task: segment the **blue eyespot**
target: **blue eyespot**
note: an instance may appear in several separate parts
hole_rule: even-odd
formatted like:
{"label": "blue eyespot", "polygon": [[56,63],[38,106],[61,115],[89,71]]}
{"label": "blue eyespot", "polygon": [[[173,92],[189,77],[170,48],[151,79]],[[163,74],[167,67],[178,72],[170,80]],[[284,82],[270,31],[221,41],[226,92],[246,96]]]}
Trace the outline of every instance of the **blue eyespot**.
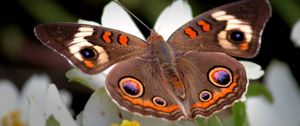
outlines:
{"label": "blue eyespot", "polygon": [[139,93],[139,89],[138,85],[132,82],[128,82],[130,81],[124,83],[122,88],[126,91],[125,92],[131,95],[137,95]]}
{"label": "blue eyespot", "polygon": [[96,53],[94,49],[92,48],[85,48],[81,50],[80,49],[80,53],[84,58],[88,59],[91,59],[96,57]]}
{"label": "blue eyespot", "polygon": [[199,95],[200,100],[205,102],[206,101],[210,101],[208,100],[212,99],[212,95],[211,92],[204,90],[205,91],[201,91]]}
{"label": "blue eyespot", "polygon": [[164,106],[168,105],[167,104],[166,100],[161,97],[156,96],[155,98],[154,96],[152,100],[155,105],[164,107]]}
{"label": "blue eyespot", "polygon": [[127,77],[122,79],[119,81],[119,86],[121,90],[125,95],[135,98],[142,96],[142,95],[144,91],[143,85],[138,80],[131,77]]}
{"label": "blue eyespot", "polygon": [[225,85],[229,82],[230,82],[230,76],[228,72],[226,71],[217,71],[219,72],[215,72],[213,75],[214,78],[216,82],[220,84]]}
{"label": "blue eyespot", "polygon": [[222,67],[218,67],[214,68],[209,71],[209,76],[208,74],[210,82],[216,86],[221,87],[225,87],[229,86],[232,82],[232,75],[230,71],[226,68]]}
{"label": "blue eyespot", "polygon": [[230,33],[230,40],[232,40],[236,42],[240,42],[244,41],[245,37],[243,32],[239,31],[234,31]]}

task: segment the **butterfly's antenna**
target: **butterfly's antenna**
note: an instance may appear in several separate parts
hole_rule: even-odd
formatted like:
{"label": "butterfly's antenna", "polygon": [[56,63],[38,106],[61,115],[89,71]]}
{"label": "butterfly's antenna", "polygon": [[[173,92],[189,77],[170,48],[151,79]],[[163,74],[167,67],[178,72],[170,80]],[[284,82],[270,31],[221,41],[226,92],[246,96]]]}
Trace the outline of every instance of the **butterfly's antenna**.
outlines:
{"label": "butterfly's antenna", "polygon": [[143,22],[135,15],[121,3],[117,0],[114,0],[114,2],[115,2],[119,5],[132,16],[137,20],[143,25],[150,31],[152,32],[154,30],[151,29]]}

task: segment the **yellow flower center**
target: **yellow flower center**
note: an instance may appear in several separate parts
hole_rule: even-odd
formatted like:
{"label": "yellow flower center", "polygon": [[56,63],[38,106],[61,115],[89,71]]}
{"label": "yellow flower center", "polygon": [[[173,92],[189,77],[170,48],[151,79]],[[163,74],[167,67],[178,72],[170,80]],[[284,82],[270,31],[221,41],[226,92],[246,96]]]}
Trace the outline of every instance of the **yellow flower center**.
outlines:
{"label": "yellow flower center", "polygon": [[13,111],[9,113],[8,113],[4,116],[2,117],[0,125],[1,124],[3,126],[26,126],[25,124],[21,122],[20,117],[20,111],[16,110],[14,111]]}
{"label": "yellow flower center", "polygon": [[133,120],[133,121],[126,120],[122,120],[121,124],[117,125],[119,124],[113,124],[110,126],[140,126],[139,122]]}

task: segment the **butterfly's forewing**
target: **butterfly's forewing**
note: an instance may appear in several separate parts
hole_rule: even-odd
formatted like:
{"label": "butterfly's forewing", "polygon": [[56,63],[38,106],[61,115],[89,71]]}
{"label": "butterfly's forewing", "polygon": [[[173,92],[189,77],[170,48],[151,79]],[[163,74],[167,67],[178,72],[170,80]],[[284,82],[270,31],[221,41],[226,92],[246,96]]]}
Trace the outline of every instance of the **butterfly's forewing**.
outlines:
{"label": "butterfly's forewing", "polygon": [[168,41],[176,50],[184,50],[182,51],[194,50],[210,52],[223,52],[227,54],[232,56],[243,57],[254,57],[259,50],[260,46],[260,39],[262,31],[264,28],[265,24],[271,15],[271,9],[268,0],[244,0],[238,2],[232,3],[213,9],[202,14],[196,17],[181,27],[172,34]]}
{"label": "butterfly's forewing", "polygon": [[117,62],[123,60],[139,55],[142,55],[147,47],[147,43],[135,36],[116,30],[97,26],[81,24],[71,23],[54,23],[50,24],[42,24],[35,27],[35,33],[39,40],[45,45],[53,49],[62,55],[66,58],[73,64],[84,72],[91,74],[97,73]]}
{"label": "butterfly's forewing", "polygon": [[107,77],[106,82],[106,88],[113,99],[116,103],[127,110],[146,116],[153,116],[159,118],[164,118],[170,120],[176,120],[183,116],[180,106],[176,101],[170,94],[170,90],[171,88],[167,81],[163,76],[159,66],[156,66],[159,64],[154,64],[151,60],[140,58],[139,57],[120,62],[113,68]]}
{"label": "butterfly's forewing", "polygon": [[215,52],[206,52],[190,51],[177,59],[177,69],[182,73],[182,77],[185,83],[189,90],[187,91],[188,97],[186,102],[190,104],[190,109],[188,110],[190,114],[190,118],[194,118],[198,116],[205,117],[209,117],[214,113],[220,111],[229,106],[240,99],[245,93],[247,88],[248,81],[245,70],[242,64],[233,58],[223,53]]}

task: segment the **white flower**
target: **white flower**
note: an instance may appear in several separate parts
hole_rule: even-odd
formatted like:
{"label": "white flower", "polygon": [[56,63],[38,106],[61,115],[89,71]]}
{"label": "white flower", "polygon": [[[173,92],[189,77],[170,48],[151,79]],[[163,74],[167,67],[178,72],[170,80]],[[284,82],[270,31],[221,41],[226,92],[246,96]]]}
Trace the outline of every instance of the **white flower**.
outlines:
{"label": "white flower", "polygon": [[[84,109],[77,117],[77,123],[84,126],[97,125],[105,126],[115,124],[121,124],[123,120],[135,120],[139,122],[142,126],[154,125],[159,126],[178,126],[183,125],[192,126],[196,126],[196,123],[191,121],[186,121],[174,122],[164,121],[160,119],[152,118],[147,118],[136,115],[133,115],[130,113],[122,110],[114,104],[103,87],[104,87],[106,75],[107,75],[113,66],[103,72],[98,74],[92,75],[87,75],[83,73],[77,69],[73,69],[67,72],[66,75],[71,81],[76,81],[83,84],[88,87],[95,91],[87,103]],[[157,33],[163,36],[165,40],[177,29],[182,25],[188,21],[192,19],[192,13],[191,8],[186,1],[178,0],[164,10],[159,17],[156,22],[154,28]],[[120,30],[134,35],[145,40],[145,38],[139,30],[126,11],[123,10],[120,6],[113,2],[111,2],[105,6],[101,20],[102,26]],[[245,66],[248,76],[249,73],[249,79],[256,79],[262,76],[263,72],[260,66],[250,62],[244,61],[240,62]],[[100,24],[94,22],[83,20],[79,20],[79,23],[95,25],[99,26]]]}
{"label": "white flower", "polygon": [[[61,102],[60,98],[55,97],[59,93],[51,91],[54,89],[50,88],[48,89],[50,82],[49,78],[45,75],[34,75],[25,83],[23,88],[20,94],[12,82],[5,80],[0,80],[0,93],[1,91],[0,100],[1,104],[0,105],[0,125],[3,126],[45,126],[48,119],[47,115],[51,114],[52,115],[59,114],[64,115],[64,112],[53,112],[55,111],[48,112],[50,107],[48,106],[53,106],[57,107]],[[65,119],[62,120],[57,119],[60,124],[62,124],[69,121]],[[62,111],[66,108],[62,104],[59,109]],[[53,99],[50,103],[44,102],[50,100],[48,99]],[[75,126],[74,124],[69,126]],[[49,87],[53,87],[53,85]],[[68,99],[70,98],[65,98]],[[73,120],[75,123],[74,119]]]}
{"label": "white flower", "polygon": [[274,101],[273,103],[270,103],[262,97],[252,97],[247,100],[247,112],[249,119],[250,124],[254,126],[284,126],[282,125],[291,126],[299,126],[300,122],[299,118],[300,116],[300,109],[298,109],[300,105],[300,94],[298,85],[296,81],[291,72],[290,68],[284,63],[276,60],[271,62],[266,71],[266,75],[264,79],[264,83],[273,95]]}
{"label": "white flower", "polygon": [[295,43],[293,44],[297,47],[300,47],[300,20],[296,22],[292,29],[291,34],[291,40]]}
{"label": "white flower", "polygon": [[45,98],[44,105],[44,117],[45,119],[49,119],[51,116],[55,118],[61,126],[77,126],[77,124],[70,113],[69,113],[68,109],[65,105],[65,104],[62,100],[60,95],[59,92],[54,84],[50,84],[52,85],[49,85],[47,93]]}
{"label": "white flower", "polygon": [[[38,115],[42,115],[42,110],[40,105],[43,104],[43,100],[45,97],[47,89],[47,85],[51,82],[50,81],[48,77],[43,75],[39,76],[35,75],[36,76],[33,76],[26,82],[20,95],[14,84],[9,81],[3,79],[0,83],[0,93],[1,91],[0,100],[1,101],[0,108],[0,118],[2,125],[8,126],[13,125],[16,123],[24,126],[28,124],[32,126],[36,126],[40,125],[45,124],[45,120],[39,117],[41,116]],[[35,121],[31,121],[34,117]]]}
{"label": "white flower", "polygon": [[246,72],[246,73],[248,77],[248,79],[253,80],[254,80],[258,79],[264,75],[264,70],[261,69],[261,66],[255,63],[248,61],[240,61],[241,65],[242,63],[245,68]]}
{"label": "white flower", "polygon": [[93,75],[88,75],[82,72],[78,69],[75,68],[70,70],[66,73],[66,77],[70,79],[71,81],[75,81],[80,83],[81,84],[82,84],[87,87],[93,90],[97,90],[97,89],[105,86],[105,79],[106,75],[102,73],[97,74]]}

